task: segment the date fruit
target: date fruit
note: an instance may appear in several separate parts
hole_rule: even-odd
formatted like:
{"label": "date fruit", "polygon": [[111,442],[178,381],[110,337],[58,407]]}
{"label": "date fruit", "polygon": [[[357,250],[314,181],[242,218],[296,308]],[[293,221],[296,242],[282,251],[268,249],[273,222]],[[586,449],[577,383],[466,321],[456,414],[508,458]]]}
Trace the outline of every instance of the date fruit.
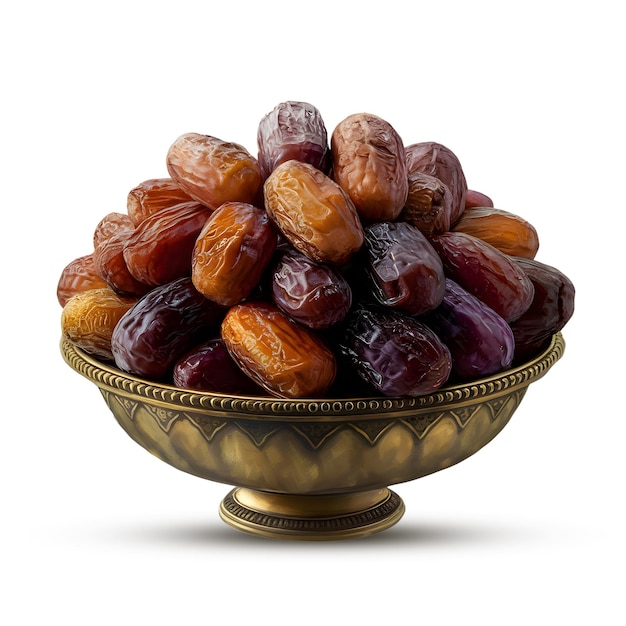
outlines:
{"label": "date fruit", "polygon": [[123,315],[135,305],[137,299],[133,297],[125,297],[114,292],[109,286],[101,288],[89,289],[72,296],[63,307],[61,319],[62,332],[65,337],[86,352],[96,357],[111,361],[113,360],[111,341],[114,329]]}
{"label": "date fruit", "polygon": [[179,187],[177,183],[171,178],[154,178],[142,182],[130,191],[127,197],[127,213],[132,222],[135,226],[139,225],[143,220],[162,209],[179,204],[192,201],[191,197]]}
{"label": "date fruit", "polygon": [[208,340],[193,348],[176,362],[173,369],[173,381],[175,385],[181,388],[218,393],[241,395],[264,395],[264,391],[255,384],[235,363],[229,353],[223,341],[219,336]]}
{"label": "date fruit", "polygon": [[278,105],[261,119],[257,130],[258,160],[264,181],[274,169],[283,162],[293,159],[310,164],[328,174],[330,160],[327,130],[319,110],[308,102],[288,101]]}
{"label": "date fruit", "polygon": [[190,277],[185,277],[168,284],[156,287],[141,298],[119,321],[114,330],[111,341],[111,346],[115,363],[121,370],[156,381],[164,380],[170,378],[174,364],[180,357],[194,346],[214,335],[224,314],[224,310],[217,304],[207,299],[194,288]]}
{"label": "date fruit", "polygon": [[340,353],[360,376],[365,381],[376,391],[386,396],[404,396],[417,397],[437,390],[448,380],[452,365],[450,351],[427,325],[411,316],[391,310],[368,305],[358,304],[350,313],[346,321],[344,331],[338,342]]}
{"label": "date fruit", "polygon": [[229,201],[254,202],[260,192],[262,181],[260,168],[257,160],[242,146],[236,143],[225,141],[215,137],[196,133],[187,133],[178,137],[168,150],[166,161],[168,171],[173,180],[193,199],[214,210],[224,203]]}
{"label": "date fruit", "polygon": [[445,288],[445,278],[443,262],[427,238],[417,227],[405,222],[380,222],[366,226],[364,251],[366,260],[365,271],[371,286],[371,292],[379,303],[415,315],[426,313],[439,305],[443,297]]}
{"label": "date fruit", "polygon": [[452,231],[431,237],[431,241],[442,260],[446,276],[480,299],[509,323],[520,317],[531,305],[534,292],[533,284],[516,261],[481,239],[465,233]]}
{"label": "date fruit", "polygon": [[335,127],[331,137],[331,149],[334,180],[345,190],[352,200],[360,216],[366,221],[394,220],[398,217],[406,202],[409,190],[407,166],[402,139],[392,125],[378,116],[366,113],[349,115]]}
{"label": "date fruit", "polygon": [[448,187],[438,179],[433,176],[417,171],[408,173],[409,190],[407,200],[398,218],[417,227],[426,235],[445,232],[450,229],[452,205],[452,195]]}
{"label": "date fruit", "polygon": [[465,202],[465,208],[480,207],[494,207],[493,201],[490,197],[483,193],[472,189],[468,189],[466,193]]}
{"label": "date fruit", "polygon": [[533,259],[536,255],[539,247],[539,241],[536,229],[527,221],[518,215],[491,207],[475,207],[466,209],[452,230],[469,234],[479,238],[489,243],[507,255]]}
{"label": "date fruit", "polygon": [[344,190],[334,181],[312,165],[294,160],[290,160],[280,165],[273,171],[264,184],[265,207],[269,215],[286,239],[298,250],[313,260],[323,263],[339,265],[346,263],[363,244],[363,228],[354,205]]}
{"label": "date fruit", "polygon": [[352,292],[349,284],[342,274],[332,266],[315,262],[295,250],[291,250],[282,254],[273,268],[270,280],[272,300],[288,316],[306,327],[318,330],[327,328],[343,320],[349,311],[352,301]]}
{"label": "date fruit", "polygon": [[232,306],[247,297],[258,284],[263,273],[271,260],[277,245],[277,234],[267,212],[248,203],[238,202],[227,202],[214,211],[205,224],[195,242],[191,262],[191,276],[196,289],[206,297],[223,306]]}
{"label": "date fruit", "polygon": [[128,233],[134,231],[134,224],[127,214],[116,212],[112,212],[105,215],[97,225],[94,231],[93,238],[93,245],[95,249],[104,244],[114,236],[118,236],[122,233],[126,232]]}
{"label": "date fruit", "polygon": [[515,357],[515,362],[522,362],[536,355],[539,351],[547,346],[553,334],[561,330],[573,315],[575,304],[575,289],[571,280],[562,272],[556,268],[533,259],[515,258],[515,260],[532,282],[534,286],[534,296],[530,307],[518,318],[511,325],[516,344]]}
{"label": "date fruit", "polygon": [[93,257],[93,253],[76,258],[65,266],[62,271],[57,286],[57,299],[62,308],[72,296],[90,289],[103,288],[108,286],[105,280],[101,277],[96,268]]}
{"label": "date fruit", "polygon": [[506,321],[488,306],[450,279],[447,279],[444,297],[441,305],[422,319],[431,328],[450,350],[452,361],[452,374],[458,380],[466,381],[497,373],[508,368],[513,360],[515,344],[513,333]]}
{"label": "date fruit", "polygon": [[458,157],[448,147],[436,142],[422,142],[408,145],[405,150],[407,162],[407,169],[409,176],[416,172],[421,172],[435,177],[448,187],[452,195],[452,202],[450,214],[450,222],[453,226],[465,209],[467,189],[466,177]]}
{"label": "date fruit", "polygon": [[248,376],[272,396],[286,398],[322,397],[328,392],[336,375],[336,360],[333,353],[314,332],[293,322],[273,304],[260,301],[247,301],[229,309],[221,325],[221,335],[232,358]]}
{"label": "date fruit", "polygon": [[126,241],[123,252],[124,259],[130,273],[141,283],[152,286],[162,285],[191,274],[192,255],[196,240],[207,220],[212,215],[212,210],[198,202],[192,201],[167,207],[149,216],[140,223]]}

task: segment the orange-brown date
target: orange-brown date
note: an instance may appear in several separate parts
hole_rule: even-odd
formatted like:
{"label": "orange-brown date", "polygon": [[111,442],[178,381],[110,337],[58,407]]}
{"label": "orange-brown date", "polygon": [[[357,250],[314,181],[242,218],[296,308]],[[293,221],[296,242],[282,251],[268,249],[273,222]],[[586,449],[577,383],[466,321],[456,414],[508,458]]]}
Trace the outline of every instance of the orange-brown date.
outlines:
{"label": "orange-brown date", "polygon": [[337,366],[334,354],[315,333],[293,322],[276,307],[269,303],[258,301],[249,301],[232,307],[227,313],[221,325],[221,336],[231,356],[241,369],[262,388],[275,397],[292,398],[321,397],[327,393],[335,379]]}
{"label": "orange-brown date", "polygon": [[197,202],[193,201],[167,207],[148,217],[140,223],[126,241],[123,251],[124,259],[131,275],[143,284],[153,286],[162,285],[190,274],[192,254],[196,240],[204,225],[212,212],[209,208]]}
{"label": "orange-brown date", "polygon": [[100,275],[96,269],[92,253],[77,258],[67,264],[61,273],[57,286],[57,299],[60,305],[64,306],[71,297],[86,290],[91,289],[107,287],[107,283]]}
{"label": "orange-brown date", "polygon": [[286,239],[298,250],[313,260],[318,262],[339,265],[346,263],[362,246],[364,238],[363,228],[354,204],[344,190],[334,181],[312,165],[294,160],[290,160],[278,166],[267,179],[264,185],[265,206],[268,213]]}
{"label": "orange-brown date", "polygon": [[539,241],[536,229],[527,221],[516,214],[490,207],[473,207],[466,209],[452,230],[469,234],[479,238],[489,243],[501,251],[508,255],[532,259],[536,256],[539,246]]}
{"label": "orange-brown date", "polygon": [[266,211],[247,203],[239,202],[227,202],[214,211],[206,222],[198,236],[193,249],[191,263],[191,274],[193,283],[197,290],[207,298],[223,306],[232,306],[247,297],[259,282],[264,271],[271,259],[277,244],[277,233]]}
{"label": "orange-brown date", "polygon": [[409,190],[407,174],[407,167],[402,139],[392,125],[378,116],[365,113],[357,113],[347,117],[336,126],[331,137],[331,149],[333,168],[333,177],[352,199],[360,216],[367,221],[393,220],[398,217],[406,202]]}
{"label": "orange-brown date", "polygon": [[154,178],[142,182],[130,191],[127,198],[127,213],[132,222],[135,226],[139,225],[143,220],[162,209],[182,203],[191,201],[193,199],[171,178]]}
{"label": "orange-brown date", "polygon": [[168,171],[173,180],[192,198],[214,210],[224,203],[230,201],[238,201],[252,203],[257,199],[261,189],[262,179],[260,167],[257,160],[242,146],[236,143],[225,141],[215,137],[196,133],[188,133],[178,137],[168,150],[166,161]]}
{"label": "orange-brown date", "polygon": [[458,157],[448,147],[436,142],[421,142],[407,146],[405,150],[407,162],[407,170],[409,175],[414,172],[422,172],[435,177],[448,187],[452,195],[452,203],[450,213],[450,224],[454,224],[464,211],[467,191],[467,184],[464,172]]}
{"label": "orange-brown date", "polygon": [[114,360],[111,348],[111,340],[114,328],[123,315],[137,303],[137,298],[122,296],[116,293],[109,287],[104,287],[86,290],[71,297],[65,305],[62,312],[61,321],[62,332],[64,336],[86,352],[100,358],[107,360]]}

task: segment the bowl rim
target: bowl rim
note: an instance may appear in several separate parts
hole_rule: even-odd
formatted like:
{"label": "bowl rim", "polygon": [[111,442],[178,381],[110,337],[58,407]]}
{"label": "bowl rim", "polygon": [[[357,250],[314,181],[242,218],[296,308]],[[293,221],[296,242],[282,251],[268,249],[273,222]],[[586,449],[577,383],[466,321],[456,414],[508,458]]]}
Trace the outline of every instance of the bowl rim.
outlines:
{"label": "bowl rim", "polygon": [[124,372],[112,364],[105,363],[88,354],[65,337],[61,338],[61,351],[64,359],[71,368],[97,385],[102,392],[112,392],[119,396],[144,400],[170,410],[193,410],[227,418],[266,419],[305,421],[331,418],[355,419],[378,419],[411,414],[427,413],[448,408],[474,404],[525,389],[533,382],[541,378],[563,355],[565,344],[562,333],[557,331],[543,351],[527,362],[497,374],[470,382],[443,387],[434,392],[416,397],[386,397],[318,398],[286,399],[263,396],[242,396],[182,389],[169,384],[149,381]]}

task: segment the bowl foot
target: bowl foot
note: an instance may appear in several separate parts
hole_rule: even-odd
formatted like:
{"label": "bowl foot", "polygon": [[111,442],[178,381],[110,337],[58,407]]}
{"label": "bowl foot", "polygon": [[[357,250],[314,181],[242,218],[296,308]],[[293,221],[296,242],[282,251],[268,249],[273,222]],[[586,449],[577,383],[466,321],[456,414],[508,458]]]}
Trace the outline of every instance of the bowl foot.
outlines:
{"label": "bowl foot", "polygon": [[255,535],[278,539],[305,540],[333,540],[363,537],[385,530],[398,522],[404,513],[405,507],[401,498],[394,492],[386,488],[346,494],[318,495],[293,495],[268,493],[244,488],[234,488],[222,501],[219,511],[221,519],[234,528]]}

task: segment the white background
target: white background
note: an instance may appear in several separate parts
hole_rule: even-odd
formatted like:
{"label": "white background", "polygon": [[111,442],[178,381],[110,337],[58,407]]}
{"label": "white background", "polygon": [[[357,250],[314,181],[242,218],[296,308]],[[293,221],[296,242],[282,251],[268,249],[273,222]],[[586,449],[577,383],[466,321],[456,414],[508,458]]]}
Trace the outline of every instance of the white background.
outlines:
{"label": "white background", "polygon": [[[515,5],[499,2],[286,2],[111,2],[100,5],[62,0],[6,3],[0,14],[2,79],[1,116],[3,338],[1,436],[0,622],[11,626],[39,624],[196,624],[213,622],[287,624],[412,622],[426,624],[624,624],[624,450],[626,437],[622,366],[624,346],[624,68],[623,24],[614,1],[529,1]],[[433,140],[449,146],[462,161],[470,187],[491,195],[498,207],[522,215],[537,227],[542,244],[537,258],[564,271],[577,285],[577,310],[565,331],[566,354],[542,380],[533,385],[512,421],[496,440],[466,462],[427,478],[394,487],[408,508],[399,525],[369,539],[321,544],[268,541],[239,533],[220,521],[216,510],[230,487],[193,478],[158,461],[130,440],[116,424],[95,386],[68,368],[59,354],[60,311],[55,285],[66,262],[89,252],[94,225],[108,212],[125,210],[126,192],[144,179],[166,175],[165,152],[176,136],[192,130],[236,141],[255,151],[257,121],[280,101],[307,100],[319,108],[330,130],[345,116],[361,110],[381,115],[394,125],[406,143]]]}

